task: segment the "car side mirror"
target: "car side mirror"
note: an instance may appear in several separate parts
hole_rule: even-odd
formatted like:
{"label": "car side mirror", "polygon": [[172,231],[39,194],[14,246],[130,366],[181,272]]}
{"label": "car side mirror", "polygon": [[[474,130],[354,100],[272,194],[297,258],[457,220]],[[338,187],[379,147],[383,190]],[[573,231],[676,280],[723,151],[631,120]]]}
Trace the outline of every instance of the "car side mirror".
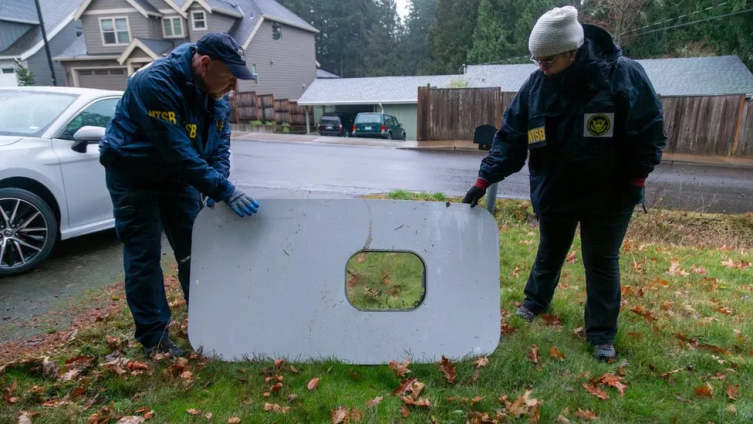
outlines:
{"label": "car side mirror", "polygon": [[84,126],[77,131],[73,136],[74,142],[71,149],[79,153],[86,153],[88,144],[97,144],[105,134],[105,128],[94,126]]}

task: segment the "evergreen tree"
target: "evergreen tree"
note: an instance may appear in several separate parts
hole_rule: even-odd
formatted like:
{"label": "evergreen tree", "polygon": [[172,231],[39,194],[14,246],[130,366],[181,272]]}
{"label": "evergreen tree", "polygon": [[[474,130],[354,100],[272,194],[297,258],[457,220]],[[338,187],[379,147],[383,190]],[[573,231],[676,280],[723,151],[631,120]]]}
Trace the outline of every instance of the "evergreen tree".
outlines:
{"label": "evergreen tree", "polygon": [[476,25],[479,0],[438,0],[435,19],[430,29],[428,45],[431,63],[428,68],[432,74],[457,74],[463,72],[462,66],[467,63],[467,55],[472,46],[473,36],[473,30]]}

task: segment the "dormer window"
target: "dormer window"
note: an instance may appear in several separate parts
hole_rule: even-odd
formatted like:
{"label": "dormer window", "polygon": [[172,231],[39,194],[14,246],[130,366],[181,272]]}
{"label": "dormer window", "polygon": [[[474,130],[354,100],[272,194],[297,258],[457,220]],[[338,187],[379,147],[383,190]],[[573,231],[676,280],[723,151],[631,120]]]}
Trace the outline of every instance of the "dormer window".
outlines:
{"label": "dormer window", "polygon": [[127,45],[131,40],[127,16],[120,18],[100,18],[100,25],[103,45]]}
{"label": "dormer window", "polygon": [[206,16],[204,11],[191,11],[192,23],[192,29],[195,31],[206,31],[207,29]]}
{"label": "dormer window", "polygon": [[166,38],[181,38],[184,36],[182,26],[182,19],[179,17],[167,17],[163,19],[163,36]]}

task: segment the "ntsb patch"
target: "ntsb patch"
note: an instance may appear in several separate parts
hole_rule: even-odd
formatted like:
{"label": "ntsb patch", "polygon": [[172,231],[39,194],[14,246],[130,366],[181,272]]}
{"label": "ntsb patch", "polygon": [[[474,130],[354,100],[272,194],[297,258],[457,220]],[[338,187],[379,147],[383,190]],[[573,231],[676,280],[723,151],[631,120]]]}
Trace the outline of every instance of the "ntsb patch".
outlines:
{"label": "ntsb patch", "polygon": [[584,116],[584,137],[592,137],[609,138],[613,137],[614,131],[613,125],[614,119],[614,113],[586,113]]}

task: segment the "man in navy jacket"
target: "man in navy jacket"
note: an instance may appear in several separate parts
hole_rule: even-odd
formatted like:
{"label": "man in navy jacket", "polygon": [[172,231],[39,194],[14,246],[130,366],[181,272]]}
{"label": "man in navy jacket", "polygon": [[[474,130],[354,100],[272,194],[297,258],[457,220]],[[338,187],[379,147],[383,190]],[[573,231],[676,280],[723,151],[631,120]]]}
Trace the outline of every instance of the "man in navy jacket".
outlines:
{"label": "man in navy jacket", "polygon": [[208,207],[222,200],[241,217],[255,214],[260,206],[256,201],[238,189],[228,180],[230,164],[230,126],[228,120],[231,109],[225,95],[236,88],[238,79],[254,79],[253,73],[246,67],[244,50],[227,34],[209,33],[194,44],[188,42],[178,47],[167,57],[158,59],[129,78],[126,90],[100,144],[100,161],[106,169],[106,182],[113,203],[116,232],[124,247],[125,288],[127,300],[135,322],[135,336],[149,356],[162,351],[179,357],[186,352],[171,341],[168,334],[171,312],[166,298],[161,263],[161,235],[163,227],[177,260],[179,280],[187,303],[189,299],[191,239],[193,223],[201,208],[200,194],[206,196]]}

